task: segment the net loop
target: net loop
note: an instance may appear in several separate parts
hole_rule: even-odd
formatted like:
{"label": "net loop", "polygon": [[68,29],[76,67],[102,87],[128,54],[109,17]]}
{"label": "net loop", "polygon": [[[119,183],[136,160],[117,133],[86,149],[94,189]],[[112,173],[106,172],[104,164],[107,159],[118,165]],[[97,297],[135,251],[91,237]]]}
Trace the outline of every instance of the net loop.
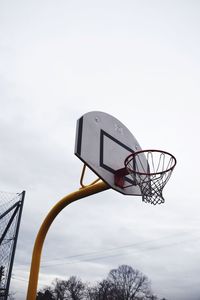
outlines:
{"label": "net loop", "polygon": [[142,150],[137,152],[133,153],[126,158],[125,163],[125,167],[128,173],[132,176],[133,180],[140,188],[142,196],[142,199],[144,202],[154,204],[154,205],[164,203],[163,190],[164,187],[168,181],[176,164],[176,158],[171,154],[165,151],[157,150]]}

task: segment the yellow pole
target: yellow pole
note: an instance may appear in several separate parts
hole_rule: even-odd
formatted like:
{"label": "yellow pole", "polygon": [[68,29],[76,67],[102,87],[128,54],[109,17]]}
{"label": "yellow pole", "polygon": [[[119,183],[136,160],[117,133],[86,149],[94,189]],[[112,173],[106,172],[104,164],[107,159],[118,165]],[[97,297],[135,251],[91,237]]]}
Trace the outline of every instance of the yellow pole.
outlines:
{"label": "yellow pole", "polygon": [[62,198],[50,211],[44,220],[40,228],[35,241],[32,257],[31,267],[30,272],[28,288],[27,295],[27,300],[35,300],[36,298],[38,278],[39,271],[40,265],[41,254],[44,241],[49,228],[56,217],[60,212],[64,208],[71,203],[82,198],[86,197],[105,190],[109,189],[109,187],[105,182],[101,182],[91,185],[87,186]]}

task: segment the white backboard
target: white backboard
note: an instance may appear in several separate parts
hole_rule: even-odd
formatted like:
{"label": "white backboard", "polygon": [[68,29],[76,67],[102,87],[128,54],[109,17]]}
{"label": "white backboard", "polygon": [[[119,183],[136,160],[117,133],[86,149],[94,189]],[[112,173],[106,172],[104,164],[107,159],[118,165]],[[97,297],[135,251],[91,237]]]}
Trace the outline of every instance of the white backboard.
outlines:
{"label": "white backboard", "polygon": [[124,159],[130,154],[136,151],[142,150],[138,142],[129,130],[118,120],[114,117],[106,113],[98,111],[94,111],[84,114],[77,122],[76,134],[75,155],[78,157],[95,173],[112,188],[124,194],[131,195],[141,195],[140,188],[134,184],[130,175],[125,175],[125,185],[130,187],[121,188],[115,185],[114,178],[115,171],[124,167]]}

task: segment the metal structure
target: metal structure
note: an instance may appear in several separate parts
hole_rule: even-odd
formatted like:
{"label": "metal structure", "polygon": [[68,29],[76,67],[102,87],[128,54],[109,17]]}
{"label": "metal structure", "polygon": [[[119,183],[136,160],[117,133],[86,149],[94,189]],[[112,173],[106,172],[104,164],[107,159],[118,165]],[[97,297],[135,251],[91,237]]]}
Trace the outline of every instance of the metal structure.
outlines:
{"label": "metal structure", "polygon": [[31,266],[29,280],[27,295],[27,300],[35,300],[36,298],[38,280],[42,250],[45,238],[48,231],[51,225],[58,214],[67,206],[71,203],[83,198],[90,196],[97,193],[101,192],[110,188],[107,184],[101,181],[101,182],[89,184],[88,186],[81,187],[80,189],[66,196],[57,203],[55,205],[50,211],[47,215],[42,224],[38,232],[35,242],[33,250]]}
{"label": "metal structure", "polygon": [[9,295],[9,290],[14,260],[19,230],[24,200],[25,195],[25,191],[16,194],[12,193],[0,192],[0,300],[7,300]]}
{"label": "metal structure", "polygon": [[[154,174],[148,173],[151,161],[146,157],[137,141],[130,131],[118,120],[107,113],[96,111],[85,113],[77,122],[76,135],[75,154],[84,164],[83,170],[81,175],[80,182],[81,187],[76,191],[66,196],[58,202],[54,206],[47,215],[42,224],[38,232],[35,242],[33,250],[29,281],[27,295],[27,300],[35,300],[36,298],[38,280],[42,250],[45,238],[52,223],[58,214],[67,206],[71,203],[80,199],[84,198],[111,188],[123,194],[128,195],[142,196],[148,202],[147,196],[154,197],[154,203],[160,196],[162,199],[162,193],[158,196],[153,193],[147,195],[143,187],[148,185],[148,189],[154,188],[154,192],[161,190],[160,185],[152,185],[153,180],[141,184],[140,180],[136,180],[133,169],[134,163],[132,158],[135,153],[140,153],[138,164],[139,165],[139,161],[147,173],[148,179]],[[86,166],[94,172],[99,178],[86,186],[83,181]],[[160,172],[167,174],[169,168],[173,169],[171,165]],[[158,167],[163,163],[162,154]],[[138,176],[141,171],[140,167],[136,170]],[[127,165],[123,165],[126,159]],[[159,172],[157,168],[155,172]],[[141,180],[144,178],[141,175]]]}

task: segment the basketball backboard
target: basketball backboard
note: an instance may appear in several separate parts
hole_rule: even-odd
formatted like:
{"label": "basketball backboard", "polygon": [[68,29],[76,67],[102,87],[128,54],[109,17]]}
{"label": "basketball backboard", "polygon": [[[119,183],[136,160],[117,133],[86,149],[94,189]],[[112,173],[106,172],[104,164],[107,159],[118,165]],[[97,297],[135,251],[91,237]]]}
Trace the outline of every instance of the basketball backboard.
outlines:
{"label": "basketball backboard", "polygon": [[[124,168],[124,161],[128,155],[137,151],[142,150],[136,139],[128,129],[118,120],[114,117],[106,113],[98,111],[93,111],[85,114],[77,120],[75,154],[75,155],[81,159],[92,171],[112,188],[124,194],[131,195],[142,195],[139,186],[134,183],[132,177],[127,174],[124,178],[124,187],[120,187],[115,184],[114,176],[117,170]],[[145,166],[145,155],[143,158]]]}

